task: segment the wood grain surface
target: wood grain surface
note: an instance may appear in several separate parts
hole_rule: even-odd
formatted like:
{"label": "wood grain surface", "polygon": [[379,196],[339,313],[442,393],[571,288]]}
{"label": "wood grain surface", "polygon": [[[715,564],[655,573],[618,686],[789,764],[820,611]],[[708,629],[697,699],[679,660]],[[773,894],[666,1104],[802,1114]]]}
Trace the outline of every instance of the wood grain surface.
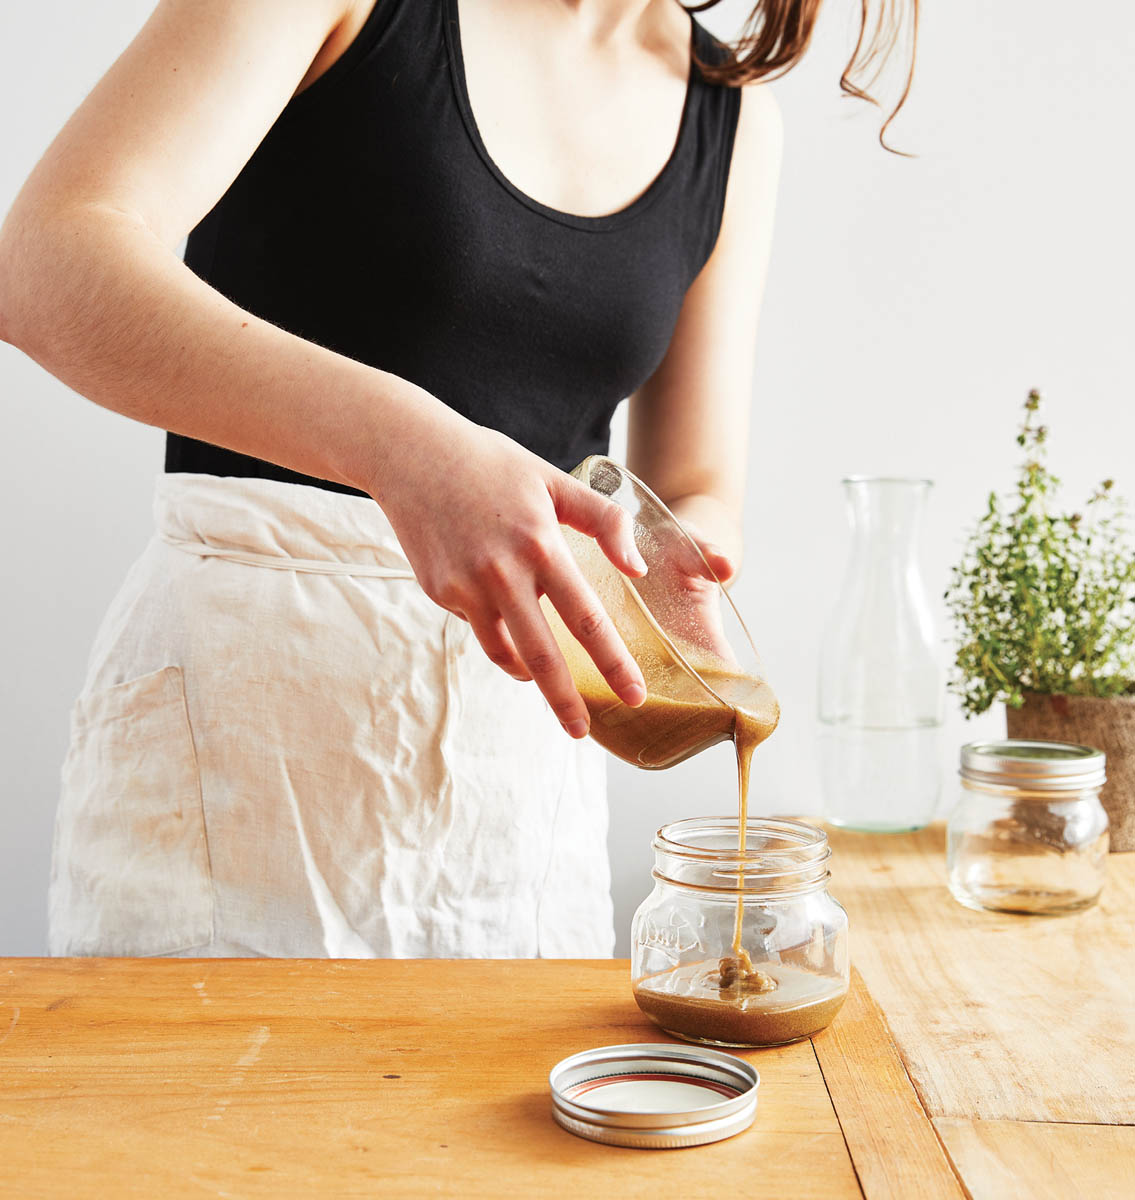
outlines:
{"label": "wood grain surface", "polygon": [[908,1070],[931,1117],[1114,1124],[1135,1124],[1135,855],[1109,855],[1107,881],[1100,904],[1079,914],[1055,918],[972,912],[953,901],[946,889],[944,828],[937,826],[913,835],[870,835],[831,831],[833,893],[849,911],[853,959],[886,1018]]}
{"label": "wood grain surface", "polygon": [[605,1147],[569,1135],[552,1122],[546,1075],[559,1058],[594,1045],[665,1039],[633,1005],[626,962],[304,962],[229,960],[6,960],[0,968],[0,1194],[24,1200],[186,1196],[605,1197],[715,1196],[725,1180],[752,1178],[762,1196],[840,1200],[862,1196],[844,1139],[810,1042],[751,1055],[763,1078],[754,1128],[722,1143],[685,1150],[655,1152]]}
{"label": "wood grain surface", "polygon": [[863,1190],[868,1197],[916,1197],[920,1200],[965,1200],[965,1193],[907,1074],[880,1010],[853,968],[853,985],[838,1021],[812,1040]]}
{"label": "wood grain surface", "polygon": [[943,1117],[935,1123],[946,1147],[968,1184],[973,1200],[1129,1200],[1135,1193],[1135,1126],[1054,1124],[1002,1121],[973,1121]]}

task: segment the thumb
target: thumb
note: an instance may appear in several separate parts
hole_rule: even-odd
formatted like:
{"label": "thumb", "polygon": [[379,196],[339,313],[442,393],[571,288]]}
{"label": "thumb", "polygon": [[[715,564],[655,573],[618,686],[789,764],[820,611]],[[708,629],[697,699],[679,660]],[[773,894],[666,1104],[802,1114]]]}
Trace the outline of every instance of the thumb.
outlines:
{"label": "thumb", "polygon": [[635,543],[633,522],[630,516],[622,507],[569,476],[565,475],[548,484],[558,519],[561,523],[594,538],[611,562],[623,573],[635,577],[647,574],[647,566]]}

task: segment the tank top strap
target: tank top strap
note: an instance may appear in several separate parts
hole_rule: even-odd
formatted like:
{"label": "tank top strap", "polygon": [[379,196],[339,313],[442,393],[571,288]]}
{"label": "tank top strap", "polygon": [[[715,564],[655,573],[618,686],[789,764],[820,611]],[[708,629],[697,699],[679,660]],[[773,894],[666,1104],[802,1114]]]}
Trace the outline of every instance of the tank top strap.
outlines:
{"label": "tank top strap", "polygon": [[691,106],[690,121],[693,128],[681,170],[686,229],[698,231],[687,243],[688,259],[692,279],[706,262],[714,247],[720,230],[741,102],[741,89],[709,82],[698,68],[698,61],[714,64],[723,60],[726,50],[718,40],[695,19],[693,25],[691,76]]}

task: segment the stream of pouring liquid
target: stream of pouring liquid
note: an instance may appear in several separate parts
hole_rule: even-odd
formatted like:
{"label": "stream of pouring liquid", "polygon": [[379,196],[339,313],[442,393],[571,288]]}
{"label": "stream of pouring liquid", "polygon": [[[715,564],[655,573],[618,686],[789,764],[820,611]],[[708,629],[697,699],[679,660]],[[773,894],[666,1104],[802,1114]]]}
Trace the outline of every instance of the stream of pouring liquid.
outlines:
{"label": "stream of pouring liquid", "polygon": [[767,716],[755,714],[736,701],[738,697],[725,695],[735,703],[733,739],[737,756],[739,801],[738,812],[738,857],[739,861],[735,918],[732,948],[740,974],[744,977],[753,977],[755,972],[751,959],[742,942],[744,907],[744,858],[746,850],[748,797],[752,756],[757,746],[771,735],[775,727],[775,719],[770,721]]}
{"label": "stream of pouring liquid", "polygon": [[721,959],[721,988],[739,987],[747,992],[767,990],[776,985],[754,966],[742,942],[744,871],[741,863],[746,849],[747,808],[751,758],[756,747],[774,732],[779,718],[779,707],[771,689],[764,680],[718,667],[699,667],[699,675],[720,699],[715,698],[697,679],[656,653],[654,668],[644,670],[648,685],[647,700],[638,708],[629,708],[618,699],[590,664],[569,648],[579,689],[591,717],[591,736],[610,752],[637,766],[651,768],[665,767],[698,750],[728,737],[734,741],[738,766],[738,870],[736,910],[732,958]]}

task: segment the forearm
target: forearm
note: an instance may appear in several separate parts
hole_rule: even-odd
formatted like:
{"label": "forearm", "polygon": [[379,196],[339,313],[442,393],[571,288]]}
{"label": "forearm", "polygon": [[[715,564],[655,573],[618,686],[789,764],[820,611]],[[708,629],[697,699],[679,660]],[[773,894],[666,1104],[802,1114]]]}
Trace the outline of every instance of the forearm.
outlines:
{"label": "forearm", "polygon": [[465,425],[464,419],[412,384],[305,341],[247,313],[196,277],[133,215],[91,205],[49,218],[12,219],[0,239],[0,333],[81,395],[131,418],[265,459],[300,472],[376,493],[389,478],[395,458],[414,453],[437,421]]}

